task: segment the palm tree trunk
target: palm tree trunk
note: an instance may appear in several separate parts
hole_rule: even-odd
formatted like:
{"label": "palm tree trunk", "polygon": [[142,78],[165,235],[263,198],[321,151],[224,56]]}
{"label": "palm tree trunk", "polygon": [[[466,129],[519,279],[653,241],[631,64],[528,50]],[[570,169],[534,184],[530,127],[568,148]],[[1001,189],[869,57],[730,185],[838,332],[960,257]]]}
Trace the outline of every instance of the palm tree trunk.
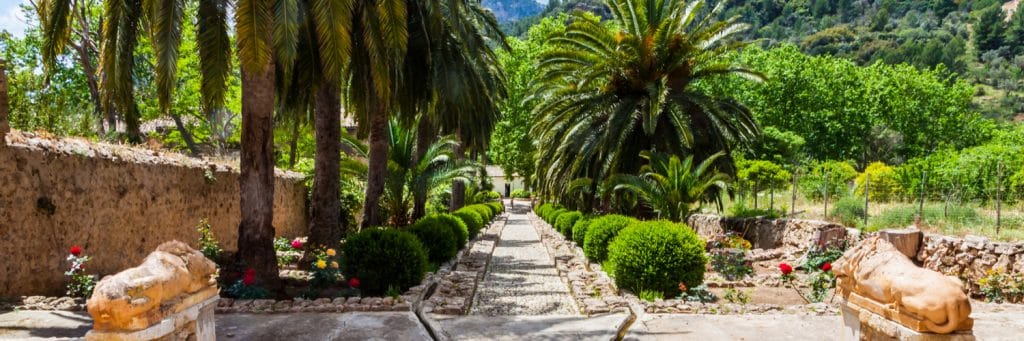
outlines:
{"label": "palm tree trunk", "polygon": [[255,270],[259,279],[270,289],[279,289],[278,269],[275,252],[273,248],[274,229],[272,225],[273,215],[274,180],[273,147],[273,121],[275,78],[273,61],[265,65],[262,70],[247,70],[243,67],[241,71],[242,91],[242,119],[240,175],[240,196],[241,218],[238,236],[238,263]]}
{"label": "palm tree trunk", "polygon": [[297,157],[297,140],[298,138],[300,121],[296,118],[292,123],[291,135],[289,139],[289,169],[294,169]]}
{"label": "palm tree trunk", "polygon": [[9,119],[8,84],[6,74],[6,62],[0,58],[0,147],[7,145],[4,141],[5,136],[10,129],[8,121]]}
{"label": "palm tree trunk", "polygon": [[314,121],[316,142],[316,149],[313,185],[311,203],[312,208],[311,215],[310,239],[311,245],[336,245],[342,238],[340,206],[340,118],[341,112],[339,95],[340,91],[336,85],[330,82],[324,82],[316,94]]}
{"label": "palm tree trunk", "polygon": [[[453,181],[451,188],[451,197],[449,211],[453,212],[463,207],[465,202],[465,183],[458,181]],[[464,160],[465,156],[460,143],[460,145],[455,147],[455,153],[456,159],[460,162]]]}
{"label": "palm tree trunk", "polygon": [[365,197],[363,208],[363,219],[360,227],[368,227],[379,226],[383,222],[380,213],[380,200],[384,190],[387,169],[388,137],[388,120],[385,108],[377,101],[373,101],[370,116],[368,170]]}
{"label": "palm tree trunk", "polygon": [[197,157],[201,154],[197,146],[191,133],[184,124],[180,116],[176,114],[170,114],[173,120],[177,129],[181,135],[192,157]]}
{"label": "palm tree trunk", "polygon": [[[416,145],[415,164],[421,162],[429,147],[434,141],[437,135],[429,119],[425,115],[420,117],[416,131],[417,135]],[[424,216],[425,216],[425,207],[427,199],[427,194],[425,190],[414,190],[413,194],[414,204],[411,220],[415,221]]]}

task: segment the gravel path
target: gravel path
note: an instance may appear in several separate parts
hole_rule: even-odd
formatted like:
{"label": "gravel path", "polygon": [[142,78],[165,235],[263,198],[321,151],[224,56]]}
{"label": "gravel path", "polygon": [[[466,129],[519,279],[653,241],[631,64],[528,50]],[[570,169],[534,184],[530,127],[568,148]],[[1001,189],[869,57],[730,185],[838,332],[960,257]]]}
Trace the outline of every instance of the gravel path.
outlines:
{"label": "gravel path", "polygon": [[494,250],[485,276],[477,291],[470,314],[490,316],[525,315],[576,315],[578,310],[572,301],[567,287],[560,279],[553,262],[526,214],[517,206],[517,210],[511,214],[507,223]]}

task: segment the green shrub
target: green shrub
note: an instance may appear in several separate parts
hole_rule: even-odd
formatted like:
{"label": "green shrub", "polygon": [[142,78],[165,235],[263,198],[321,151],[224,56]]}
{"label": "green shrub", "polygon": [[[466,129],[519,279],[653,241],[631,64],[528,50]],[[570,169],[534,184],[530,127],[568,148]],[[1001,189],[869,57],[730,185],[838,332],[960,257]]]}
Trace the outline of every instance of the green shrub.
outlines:
{"label": "green shrub", "polygon": [[572,228],[572,239],[578,246],[583,247],[587,230],[590,223],[594,218],[590,216],[586,216],[576,221]]}
{"label": "green shrub", "polygon": [[646,290],[659,291],[671,297],[681,294],[679,287],[682,282],[688,289],[702,284],[707,259],[704,253],[704,243],[688,225],[664,220],[657,221],[636,222],[621,231],[608,247],[608,256],[610,261],[615,264],[614,275],[618,287],[630,289],[634,292],[641,292]]}
{"label": "green shrub", "polygon": [[582,213],[578,211],[570,211],[559,215],[554,225],[555,229],[564,235],[566,239],[572,239],[572,230],[574,225],[577,221],[583,217]]}
{"label": "green shrub", "polygon": [[440,219],[433,219],[433,217],[427,217],[418,221],[407,230],[411,233],[414,234],[427,250],[428,258],[433,264],[438,265],[442,264],[455,256],[458,252],[457,237],[451,227],[445,222]]}
{"label": "green shrub", "polygon": [[543,203],[541,204],[536,206],[535,210],[535,214],[539,217],[543,219],[548,211],[551,209],[551,205],[548,203]]}
{"label": "green shrub", "polygon": [[496,216],[504,211],[504,205],[500,202],[494,201],[496,202],[488,202],[484,204],[494,211],[494,215]]}
{"label": "green shrub", "polygon": [[856,193],[859,197],[863,197],[866,179],[870,174],[870,182],[868,187],[870,200],[877,202],[886,202],[897,199],[902,192],[901,186],[898,180],[897,174],[893,168],[882,162],[872,162],[856,179]]}
{"label": "green shrub", "polygon": [[454,215],[446,213],[442,213],[438,214],[434,214],[429,216],[438,219],[442,221],[451,228],[456,237],[458,249],[461,249],[466,246],[469,238],[469,234],[468,227],[461,219]]}
{"label": "green shrub", "polygon": [[593,262],[599,263],[607,259],[607,249],[610,242],[615,238],[619,231],[637,220],[630,217],[619,215],[607,215],[593,219],[587,228],[583,246],[584,254]]}
{"label": "green shrub", "polygon": [[547,222],[554,227],[558,217],[563,214],[569,212],[567,209],[563,208],[559,208],[549,213],[548,218],[546,221]]}
{"label": "green shrub", "polygon": [[531,197],[531,193],[522,189],[516,189],[518,190],[513,190],[511,193],[511,197],[514,198],[529,198]]}
{"label": "green shrub", "polygon": [[341,248],[343,258],[342,271],[346,278],[358,278],[361,283],[361,291],[368,296],[378,296],[384,294],[390,286],[404,291],[411,287],[419,284],[424,277],[428,262],[426,250],[416,236],[408,232],[392,229],[370,228],[349,236]]}
{"label": "green shrub", "polygon": [[490,222],[493,218],[493,212],[491,208],[484,205],[470,205],[463,208],[472,210],[479,214],[484,221],[485,225]]}
{"label": "green shrub", "polygon": [[479,233],[483,227],[484,223],[483,219],[479,213],[474,210],[463,208],[451,213],[463,221],[467,228],[467,231],[470,239],[475,238]]}
{"label": "green shrub", "polygon": [[771,210],[768,208],[764,208],[754,209],[748,206],[742,201],[737,201],[728,209],[727,214],[728,217],[744,218],[763,217],[769,219],[776,219],[785,215],[785,213],[778,210]]}
{"label": "green shrub", "polygon": [[865,215],[864,198],[849,197],[845,197],[836,202],[835,206],[832,210],[831,215],[836,218],[844,225],[852,227],[857,227],[862,225]]}

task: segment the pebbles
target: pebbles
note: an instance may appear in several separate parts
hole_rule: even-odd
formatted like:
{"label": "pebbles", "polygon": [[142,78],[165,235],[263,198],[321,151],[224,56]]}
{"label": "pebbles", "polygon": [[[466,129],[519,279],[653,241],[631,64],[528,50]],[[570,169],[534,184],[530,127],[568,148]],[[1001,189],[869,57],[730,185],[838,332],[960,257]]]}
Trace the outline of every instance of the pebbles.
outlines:
{"label": "pebbles", "polygon": [[572,301],[569,290],[560,277],[555,265],[526,214],[511,214],[491,257],[484,280],[478,288],[471,314],[476,315],[496,316],[519,315],[576,315],[577,309]]}

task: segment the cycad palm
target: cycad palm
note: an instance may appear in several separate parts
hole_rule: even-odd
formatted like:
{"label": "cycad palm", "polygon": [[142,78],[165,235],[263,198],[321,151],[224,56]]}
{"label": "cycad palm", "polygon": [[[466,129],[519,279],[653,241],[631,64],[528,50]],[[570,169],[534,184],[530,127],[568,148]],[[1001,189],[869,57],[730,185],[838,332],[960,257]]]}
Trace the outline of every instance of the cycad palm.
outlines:
{"label": "cycad palm", "polygon": [[703,15],[703,1],[661,0],[644,1],[606,0],[614,16],[615,28],[610,28],[592,15],[578,13],[572,16],[565,33],[551,41],[555,47],[542,55],[540,65],[541,76],[535,81],[540,104],[534,109],[540,120],[533,133],[538,139],[538,177],[543,189],[551,193],[561,193],[572,179],[586,177],[600,180],[613,173],[633,173],[643,163],[637,157],[641,150],[656,150],[677,155],[694,155],[704,159],[713,151],[728,151],[733,144],[748,140],[757,134],[757,128],[751,113],[736,101],[707,94],[699,88],[700,82],[721,76],[738,75],[760,80],[758,73],[722,60],[723,55],[747,44],[728,40],[734,34],[747,28],[734,20],[714,21],[722,7],[721,3]]}
{"label": "cycad palm", "polygon": [[607,182],[617,191],[630,191],[639,196],[642,203],[652,208],[663,218],[675,221],[684,221],[691,211],[693,205],[707,199],[707,193],[723,193],[727,188],[728,176],[714,168],[715,160],[722,156],[722,153],[715,154],[695,166],[692,155],[682,160],[676,155],[668,156],[655,154],[645,151],[640,156],[649,162],[641,170],[641,175],[613,175]]}

